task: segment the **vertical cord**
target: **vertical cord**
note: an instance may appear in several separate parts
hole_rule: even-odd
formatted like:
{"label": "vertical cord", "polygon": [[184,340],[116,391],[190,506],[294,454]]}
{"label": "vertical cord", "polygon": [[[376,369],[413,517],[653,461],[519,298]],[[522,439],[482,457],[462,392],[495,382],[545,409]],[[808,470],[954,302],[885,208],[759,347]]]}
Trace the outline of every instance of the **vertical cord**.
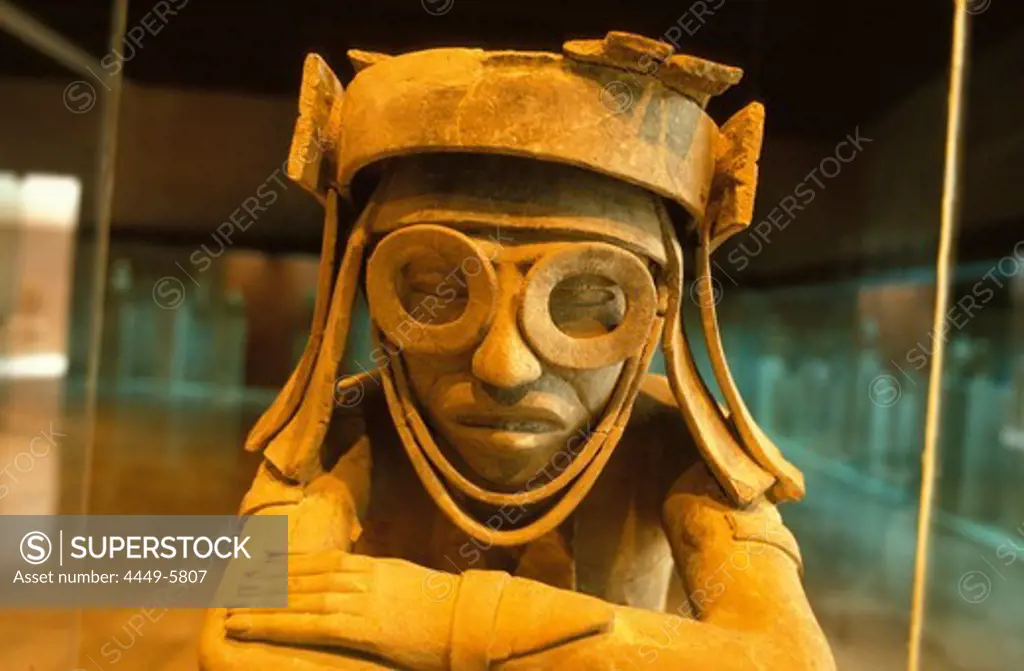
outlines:
{"label": "vertical cord", "polygon": [[[936,270],[936,297],[932,334],[941,334],[949,300],[950,270],[952,266],[960,200],[959,185],[964,100],[963,89],[966,66],[969,20],[966,0],[955,0],[945,153],[940,239]],[[908,671],[919,671],[921,667],[921,649],[925,616],[930,536],[932,520],[940,423],[945,344],[945,337],[934,338],[934,349],[928,389],[925,439],[922,457],[922,484],[920,497],[909,647]]]}

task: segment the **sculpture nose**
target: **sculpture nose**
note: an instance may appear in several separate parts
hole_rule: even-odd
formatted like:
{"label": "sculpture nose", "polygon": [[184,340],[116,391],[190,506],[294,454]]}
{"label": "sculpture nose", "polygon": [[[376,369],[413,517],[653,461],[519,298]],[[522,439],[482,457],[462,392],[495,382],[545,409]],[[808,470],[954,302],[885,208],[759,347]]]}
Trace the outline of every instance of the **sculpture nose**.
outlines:
{"label": "sculpture nose", "polygon": [[540,378],[543,371],[540,363],[520,333],[516,316],[516,299],[523,278],[517,269],[511,266],[499,268],[499,305],[489,330],[484,339],[475,352],[472,359],[472,371],[475,377],[494,388],[509,389],[529,384]]}

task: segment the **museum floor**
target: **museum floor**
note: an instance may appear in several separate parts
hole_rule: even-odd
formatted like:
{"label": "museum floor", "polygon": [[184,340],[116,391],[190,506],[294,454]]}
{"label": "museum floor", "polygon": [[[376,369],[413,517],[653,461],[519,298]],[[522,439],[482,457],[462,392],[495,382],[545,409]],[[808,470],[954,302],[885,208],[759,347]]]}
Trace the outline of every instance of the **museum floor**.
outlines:
{"label": "museum floor", "polygon": [[[100,402],[96,415],[96,437],[87,507],[92,514],[233,514],[258,461],[240,450],[241,439],[258,409],[196,401],[170,405],[125,398]],[[910,585],[903,584],[904,565],[912,554],[914,511],[840,491],[809,471],[808,481],[829,493],[827,499],[819,495],[794,510],[793,525],[804,544],[809,593],[836,651],[840,670],[857,671],[904,668],[907,633],[906,600]],[[195,641],[201,619],[201,610],[156,611],[92,610],[82,612],[0,611],[0,667],[5,671],[105,671],[112,669],[159,671],[195,670]],[[1007,643],[979,621],[975,627],[964,603],[950,605],[938,598],[930,611],[926,669],[930,671],[1021,668],[1009,660],[1018,658],[1020,641]],[[0,506],[0,514],[35,511],[40,502],[60,501],[61,512],[72,512],[85,478],[78,446],[89,426],[71,418],[61,429],[63,445],[39,460]],[[864,528],[875,528],[873,549],[854,551],[837,529]],[[0,454],[7,462],[31,432],[7,423]],[[943,567],[948,557],[960,561],[939,542],[934,574],[937,580],[959,568]],[[46,409],[32,414],[23,402],[20,426],[46,425]],[[831,531],[808,538],[804,528],[826,528]],[[1020,595],[1019,585],[1001,596]],[[977,558],[983,551],[968,548],[965,552]]]}

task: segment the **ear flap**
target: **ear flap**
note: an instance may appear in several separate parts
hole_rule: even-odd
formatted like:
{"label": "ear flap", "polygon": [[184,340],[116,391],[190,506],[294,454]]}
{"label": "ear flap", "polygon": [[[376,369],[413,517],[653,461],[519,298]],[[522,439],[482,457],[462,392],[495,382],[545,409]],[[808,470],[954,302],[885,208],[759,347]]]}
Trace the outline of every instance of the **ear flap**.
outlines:
{"label": "ear flap", "polygon": [[[309,337],[298,365],[272,404],[262,415],[248,435],[245,446],[248,451],[262,450],[294,416],[306,391],[322,345],[329,316],[331,297],[335,287],[334,272],[337,252],[339,196],[336,190],[330,188],[343,92],[340,82],[322,58],[315,54],[309,54],[304,63],[299,103],[299,113],[287,164],[288,176],[323,202],[325,207],[324,229],[313,318]],[[351,255],[346,250],[346,260]]]}
{"label": "ear flap", "polygon": [[[364,211],[349,237],[334,287],[324,336],[303,394],[300,396],[297,410],[277,436],[273,438],[265,452],[266,457],[288,478],[305,482],[316,474],[319,464],[319,448],[327,431],[334,408],[338,370],[346,347],[353,314],[353,305],[359,282],[368,235],[368,222],[372,221],[376,207],[371,203]],[[329,193],[329,199],[338,197],[332,189]]]}
{"label": "ear flap", "polygon": [[[705,221],[698,226],[699,245],[696,252],[697,282],[711,289],[710,253],[731,236],[745,229],[752,221],[758,174],[757,165],[763,140],[764,108],[758,103],[752,103],[731,118],[722,128],[717,146],[716,171],[712,186],[712,198]],[[725,398],[730,412],[730,422],[735,428],[746,450],[758,464],[776,479],[769,494],[776,501],[801,499],[805,492],[803,474],[786,460],[778,448],[763,432],[750,414],[734,381],[724,353],[713,292],[704,291],[700,303],[703,330],[714,375]]]}
{"label": "ear flap", "polygon": [[[759,465],[777,478],[770,493],[774,501],[801,500],[805,491],[803,475],[797,468],[787,461],[778,448],[762,431],[751,415],[745,404],[733,378],[726,359],[720,333],[714,297],[707,291],[701,292],[700,307],[706,344],[715,377],[728,405],[731,423],[736,429],[746,449]],[[711,243],[709,231],[705,228],[696,253],[697,261],[697,282],[706,287],[712,287],[709,255]]]}
{"label": "ear flap", "polygon": [[328,195],[326,204],[322,247],[318,271],[316,295],[310,333],[299,362],[277,397],[256,423],[248,435],[245,445],[245,450],[254,451],[262,450],[293,416],[308,385],[315,361],[320,350],[328,318],[329,304],[334,286],[334,274],[338,229],[338,193],[332,189]]}
{"label": "ear flap", "polygon": [[349,49],[347,54],[354,69],[357,74],[367,68],[378,63],[391,59],[392,56],[385,54],[355,49]]}
{"label": "ear flap", "polygon": [[733,433],[718,404],[704,384],[693,360],[682,324],[682,288],[683,280],[682,251],[674,234],[666,233],[666,243],[669,260],[666,269],[669,291],[663,344],[669,381],[686,423],[708,465],[730,498],[740,506],[748,505],[772,487],[776,480],[749,457]]}

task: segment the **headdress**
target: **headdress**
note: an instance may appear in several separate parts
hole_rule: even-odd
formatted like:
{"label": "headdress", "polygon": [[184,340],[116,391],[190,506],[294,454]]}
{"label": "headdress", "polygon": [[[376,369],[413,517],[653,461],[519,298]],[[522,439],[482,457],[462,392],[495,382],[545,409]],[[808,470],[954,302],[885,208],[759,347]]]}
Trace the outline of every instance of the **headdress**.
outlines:
{"label": "headdress", "polygon": [[[628,361],[621,384],[592,439],[562,476],[517,494],[494,492],[471,484],[440,457],[399,376],[382,370],[393,418],[420,478],[445,512],[470,535],[501,545],[517,545],[535,538],[564,519],[590,488],[619,439],[659,334],[663,343],[669,381],[682,414],[707,463],[730,498],[740,507],[765,494],[775,500],[799,499],[803,493],[803,478],[752,419],[730,374],[722,346],[714,299],[700,300],[702,325],[714,373],[728,409],[719,406],[697,371],[682,325],[683,259],[679,238],[696,237],[697,282],[711,287],[710,255],[719,244],[751,223],[764,121],[764,107],[754,102],[719,127],[704,110],[708,100],[739,81],[741,70],[677,53],[669,44],[615,31],[603,39],[565,42],[562,53],[434,49],[393,56],[350,51],[357,73],[346,90],[321,57],[309,54],[304,65],[298,120],[288,162],[288,175],[323,202],[326,211],[319,289],[309,341],[299,363],[280,394],[249,434],[246,449],[261,450],[287,478],[309,478],[334,407],[335,387],[373,217],[364,212],[352,226],[335,276],[339,206],[352,199],[353,182],[390,158],[421,154],[454,153],[514,156],[574,166],[638,186],[679,206],[687,214],[664,231],[665,259],[659,259],[667,279],[647,348]],[[461,508],[447,491],[449,487],[492,505],[549,502],[546,512],[521,528],[503,531],[490,530]]]}

